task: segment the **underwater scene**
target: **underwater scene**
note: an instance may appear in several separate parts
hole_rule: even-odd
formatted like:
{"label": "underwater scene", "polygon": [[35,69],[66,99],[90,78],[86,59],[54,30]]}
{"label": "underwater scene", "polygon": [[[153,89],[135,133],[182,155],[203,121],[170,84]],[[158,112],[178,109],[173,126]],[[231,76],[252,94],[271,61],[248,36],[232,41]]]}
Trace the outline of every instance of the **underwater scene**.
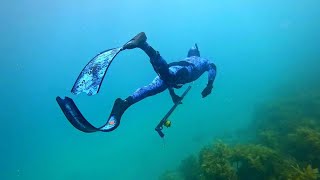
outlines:
{"label": "underwater scene", "polygon": [[164,0],[160,1],[140,0],[94,0],[90,1],[76,0],[63,1],[31,0],[2,0],[0,4],[0,46],[2,67],[0,79],[2,99],[0,105],[0,180],[84,180],[91,179],[114,180],[320,180],[320,0],[273,0],[263,1],[245,0],[241,1],[231,0]]}

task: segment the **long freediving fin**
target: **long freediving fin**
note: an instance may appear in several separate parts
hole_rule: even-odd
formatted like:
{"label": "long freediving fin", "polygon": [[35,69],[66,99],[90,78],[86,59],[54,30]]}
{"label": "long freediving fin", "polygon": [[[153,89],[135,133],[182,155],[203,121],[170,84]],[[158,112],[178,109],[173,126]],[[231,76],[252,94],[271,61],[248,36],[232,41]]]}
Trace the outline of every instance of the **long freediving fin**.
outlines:
{"label": "long freediving fin", "polygon": [[[103,80],[109,67],[114,59],[117,55],[120,52],[125,49],[127,48],[123,47],[126,46],[129,42],[133,40],[133,38],[123,45],[124,46],[119,47],[106,50],[100,53],[91,59],[87,65],[83,68],[72,88],[71,92],[76,95],[82,92],[84,92],[89,96],[97,94],[99,91]],[[145,37],[144,33],[143,34]],[[146,36],[145,39],[146,41]]]}
{"label": "long freediving fin", "polygon": [[89,62],[83,69],[79,75],[71,91],[72,93],[76,95],[82,92],[84,92],[89,96],[97,94],[99,91],[103,80],[109,67],[114,59],[121,50],[122,52],[123,48],[121,47],[117,47],[119,48],[115,48],[103,51],[90,60]]}
{"label": "long freediving fin", "polygon": [[155,130],[156,130],[162,139],[164,137],[164,133],[162,132],[163,126],[169,117],[173,112],[176,108],[177,106],[181,104],[181,102],[183,99],[187,94],[190,91],[191,87],[190,85],[184,92],[181,96],[181,100],[173,105],[166,115],[164,116],[156,127]]}
{"label": "long freediving fin", "polygon": [[[123,45],[123,46],[106,50],[100,53],[91,59],[88,63],[82,70],[72,88],[71,92],[76,95],[82,93],[80,92],[84,92],[89,96],[97,94],[99,91],[103,80],[107,72],[107,71],[115,57],[119,54],[118,53],[125,49],[124,46],[129,43],[132,39]],[[108,124],[108,121],[102,126],[98,128],[89,123],[84,117],[81,113],[72,99],[68,97],[64,99],[57,97],[56,99],[61,109],[71,124],[76,128],[81,131],[86,132],[94,132],[98,131],[107,132],[111,131],[111,129],[106,128]]]}
{"label": "long freediving fin", "polygon": [[89,133],[101,131],[99,132],[108,132],[112,131],[111,129],[107,129],[106,127],[108,124],[108,120],[103,126],[99,127],[96,127],[94,126],[90,123],[86,119],[82,114],[72,99],[68,97],[66,97],[63,99],[58,96],[57,98],[56,96],[56,101],[57,101],[61,109],[68,120],[75,128],[83,132]]}
{"label": "long freediving fin", "polygon": [[64,99],[63,99],[58,96],[57,98],[56,96],[56,101],[57,101],[60,107],[64,114],[67,118],[70,123],[77,129],[84,132],[89,133],[99,131],[99,129],[90,124],[84,117],[71,98],[67,97]]}

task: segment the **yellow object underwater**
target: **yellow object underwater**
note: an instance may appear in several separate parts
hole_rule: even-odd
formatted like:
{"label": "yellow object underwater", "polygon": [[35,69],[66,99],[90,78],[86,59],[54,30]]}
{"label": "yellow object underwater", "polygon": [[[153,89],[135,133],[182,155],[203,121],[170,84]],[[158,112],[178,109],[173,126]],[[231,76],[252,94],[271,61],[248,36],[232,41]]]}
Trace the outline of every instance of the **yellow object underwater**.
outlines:
{"label": "yellow object underwater", "polygon": [[164,122],[164,126],[169,127],[171,126],[171,121],[167,119],[165,123]]}

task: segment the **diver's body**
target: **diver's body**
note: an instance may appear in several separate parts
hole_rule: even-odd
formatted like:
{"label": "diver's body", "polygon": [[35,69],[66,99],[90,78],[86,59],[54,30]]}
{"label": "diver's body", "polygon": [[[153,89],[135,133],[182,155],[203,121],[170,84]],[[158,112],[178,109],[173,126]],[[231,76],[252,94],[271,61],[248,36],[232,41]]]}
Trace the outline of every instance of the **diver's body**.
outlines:
{"label": "diver's body", "polygon": [[130,49],[139,48],[143,50],[149,57],[152,65],[155,71],[159,75],[148,85],[138,89],[130,96],[123,100],[119,98],[115,101],[114,105],[106,126],[103,127],[103,130],[107,131],[111,131],[115,129],[119,126],[121,117],[125,110],[132,105],[137,102],[145,98],[162,92],[167,89],[168,89],[173,100],[175,104],[180,101],[180,97],[175,94],[174,88],[181,88],[184,84],[192,82],[199,78],[204,72],[208,71],[208,83],[202,92],[202,97],[205,97],[210,94],[212,89],[214,80],[216,75],[216,66],[211,62],[207,59],[200,57],[200,53],[197,46],[191,48],[188,53],[188,57],[182,61],[170,63],[169,64],[161,57],[160,53],[154,50],[146,41],[147,39],[144,33],[140,33],[133,38],[133,39],[123,46],[123,49]]}

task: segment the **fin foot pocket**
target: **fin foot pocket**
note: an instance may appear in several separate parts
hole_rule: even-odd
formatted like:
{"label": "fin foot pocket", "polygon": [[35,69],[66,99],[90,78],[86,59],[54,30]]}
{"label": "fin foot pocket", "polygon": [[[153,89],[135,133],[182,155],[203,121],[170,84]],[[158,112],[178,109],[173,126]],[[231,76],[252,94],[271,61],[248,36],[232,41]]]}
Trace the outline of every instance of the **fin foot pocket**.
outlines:
{"label": "fin foot pocket", "polygon": [[123,46],[123,49],[133,49],[139,47],[142,43],[146,42],[147,38],[144,32],[141,32],[134,37],[128,42]]}

